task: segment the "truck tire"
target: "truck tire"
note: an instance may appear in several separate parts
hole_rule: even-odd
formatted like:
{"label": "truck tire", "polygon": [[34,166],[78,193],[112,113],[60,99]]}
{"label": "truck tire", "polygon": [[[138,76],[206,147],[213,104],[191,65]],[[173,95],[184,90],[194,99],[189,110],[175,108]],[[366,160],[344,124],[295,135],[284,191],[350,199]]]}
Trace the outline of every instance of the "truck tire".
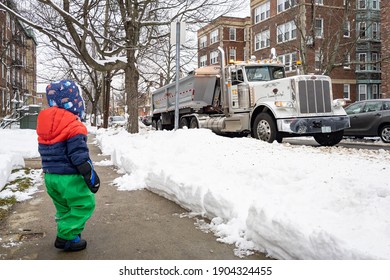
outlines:
{"label": "truck tire", "polygon": [[160,118],[157,122],[156,126],[156,130],[163,130],[162,120]]}
{"label": "truck tire", "polygon": [[276,140],[281,143],[282,139],[276,128],[276,125],[274,120],[269,114],[265,113],[260,113],[256,118],[253,125],[253,136],[258,139],[266,142],[271,143],[275,140]]}
{"label": "truck tire", "polygon": [[157,121],[155,120],[153,120],[151,125],[153,129],[157,130]]}
{"label": "truck tire", "polygon": [[381,127],[379,135],[381,139],[384,143],[390,143],[390,124],[389,126],[388,124]]}
{"label": "truck tire", "polygon": [[337,144],[342,140],[344,132],[343,130],[339,131],[335,131],[337,132],[318,134],[314,135],[314,138],[316,142],[322,146],[333,146]]}
{"label": "truck tire", "polygon": [[182,128],[186,127],[189,128],[189,124],[188,119],[183,117],[183,118],[180,119],[179,127]]}
{"label": "truck tire", "polygon": [[198,122],[196,118],[194,117],[192,117],[190,121],[189,129],[190,127],[190,129],[199,128]]}

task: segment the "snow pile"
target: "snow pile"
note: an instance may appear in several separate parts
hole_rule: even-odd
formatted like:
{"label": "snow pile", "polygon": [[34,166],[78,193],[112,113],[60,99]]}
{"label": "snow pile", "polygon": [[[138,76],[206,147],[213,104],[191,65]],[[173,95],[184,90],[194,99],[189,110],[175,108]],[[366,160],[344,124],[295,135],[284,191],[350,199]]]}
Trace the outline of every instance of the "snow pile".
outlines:
{"label": "snow pile", "polygon": [[249,250],[259,250],[279,259],[390,259],[390,223],[388,214],[390,210],[389,152],[382,150],[375,151],[350,149],[339,147],[313,147],[261,142],[250,138],[228,138],[217,136],[208,130],[154,131],[131,135],[123,131],[97,130],[97,139],[103,153],[111,155],[112,162],[127,174],[115,181],[121,191],[146,188],[177,203],[192,212],[209,218],[211,222],[207,227],[215,232],[221,241],[237,245],[237,255],[251,254]]}

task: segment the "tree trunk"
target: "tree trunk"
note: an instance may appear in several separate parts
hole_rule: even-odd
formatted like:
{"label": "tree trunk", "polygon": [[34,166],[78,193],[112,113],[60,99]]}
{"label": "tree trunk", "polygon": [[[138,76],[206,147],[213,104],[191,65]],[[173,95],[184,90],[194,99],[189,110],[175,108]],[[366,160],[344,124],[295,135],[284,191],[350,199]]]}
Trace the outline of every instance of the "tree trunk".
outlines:
{"label": "tree trunk", "polygon": [[[138,88],[139,74],[135,64],[130,62],[125,70],[125,81],[126,101],[127,109],[129,116],[127,126],[127,131],[130,133],[139,133],[138,118]],[[134,61],[133,59],[128,61]]]}

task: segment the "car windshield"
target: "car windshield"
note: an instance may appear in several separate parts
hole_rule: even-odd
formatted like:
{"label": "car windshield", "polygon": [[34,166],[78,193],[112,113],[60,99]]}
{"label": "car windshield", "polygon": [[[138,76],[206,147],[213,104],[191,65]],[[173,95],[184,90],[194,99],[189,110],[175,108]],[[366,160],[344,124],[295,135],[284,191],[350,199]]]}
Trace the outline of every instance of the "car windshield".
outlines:
{"label": "car windshield", "polygon": [[283,67],[275,66],[246,66],[245,71],[246,75],[249,82],[260,81],[268,81],[276,79],[284,78],[285,76],[284,68]]}
{"label": "car windshield", "polygon": [[364,107],[364,103],[362,102],[363,103],[358,103],[352,104],[345,108],[346,113],[349,114],[356,114],[361,112],[363,107]]}
{"label": "car windshield", "polygon": [[113,116],[112,119],[114,121],[123,121],[124,119],[124,117],[122,116]]}

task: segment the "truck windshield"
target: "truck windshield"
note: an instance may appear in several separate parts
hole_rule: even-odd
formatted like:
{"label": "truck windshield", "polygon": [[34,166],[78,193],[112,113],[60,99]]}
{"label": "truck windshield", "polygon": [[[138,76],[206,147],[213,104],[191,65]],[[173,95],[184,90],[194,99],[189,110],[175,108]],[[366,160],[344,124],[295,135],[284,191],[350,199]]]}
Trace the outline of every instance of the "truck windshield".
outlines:
{"label": "truck windshield", "polygon": [[279,66],[246,66],[245,71],[246,75],[249,82],[260,81],[269,81],[271,80],[284,78],[285,76],[284,68]]}

